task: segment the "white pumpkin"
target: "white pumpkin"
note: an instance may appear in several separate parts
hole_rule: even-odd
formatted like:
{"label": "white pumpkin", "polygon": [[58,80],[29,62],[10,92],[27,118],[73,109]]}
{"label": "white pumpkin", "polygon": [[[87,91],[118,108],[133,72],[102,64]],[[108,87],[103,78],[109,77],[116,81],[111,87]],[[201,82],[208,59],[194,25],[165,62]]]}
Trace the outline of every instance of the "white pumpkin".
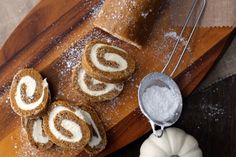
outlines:
{"label": "white pumpkin", "polygon": [[[144,142],[141,147],[140,152],[140,157],[202,157],[202,152],[198,145],[198,143],[194,137],[185,133],[183,130],[176,128],[168,128],[164,131],[163,136],[159,138],[153,134],[150,135]],[[157,134],[161,133],[158,129]]]}

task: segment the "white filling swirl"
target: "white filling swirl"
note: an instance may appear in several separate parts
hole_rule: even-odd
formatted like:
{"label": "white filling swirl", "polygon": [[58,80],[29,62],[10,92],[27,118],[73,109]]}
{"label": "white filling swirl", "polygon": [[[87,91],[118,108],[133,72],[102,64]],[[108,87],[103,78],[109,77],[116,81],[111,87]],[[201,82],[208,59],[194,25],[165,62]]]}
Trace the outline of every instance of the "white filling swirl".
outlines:
{"label": "white filling swirl", "polygon": [[49,119],[49,128],[50,130],[57,139],[64,141],[73,143],[78,142],[82,139],[82,134],[81,130],[80,125],[72,121],[67,119],[63,119],[61,123],[61,126],[65,129],[71,132],[72,136],[70,137],[63,135],[60,131],[59,132],[55,126],[55,121],[56,115],[63,111],[66,111],[74,113],[76,116],[81,117],[81,114],[80,114],[76,112],[75,113],[70,110],[67,108],[63,106],[57,106],[50,112]]}
{"label": "white filling swirl", "polygon": [[54,120],[57,114],[61,112],[62,111],[68,111],[73,113],[88,124],[91,125],[96,133],[97,137],[93,135],[89,143],[90,148],[91,147],[94,147],[101,143],[102,138],[96,125],[94,121],[89,113],[85,111],[80,109],[76,109],[76,111],[74,112],[63,106],[56,106],[51,112],[49,116],[49,128],[54,135],[57,139],[69,142],[77,142],[81,140],[82,139],[82,135],[80,126],[74,122],[70,120],[64,119],[66,120],[62,120],[62,124],[61,124],[63,128],[71,132],[73,135],[74,136],[70,137],[65,136],[58,131],[55,126]]}
{"label": "white filling swirl", "polygon": [[115,46],[105,45],[107,44],[96,43],[96,44],[92,46],[91,51],[91,55],[90,53],[92,63],[96,66],[99,70],[107,72],[117,72],[122,71],[126,69],[127,69],[128,65],[127,61],[121,56],[117,54],[108,52],[105,53],[104,58],[105,60],[115,62],[119,65],[117,68],[115,67],[106,66],[100,63],[98,59],[97,52],[98,54],[98,49],[102,47],[110,47],[116,49],[125,53],[125,51]]}
{"label": "white filling swirl", "polygon": [[34,121],[33,128],[32,136],[35,142],[46,144],[49,140],[48,137],[43,135],[42,120],[40,119],[38,119]]}
{"label": "white filling swirl", "polygon": [[87,84],[86,84],[84,80],[85,78],[86,72],[82,69],[80,69],[78,78],[78,83],[81,88],[82,91],[92,96],[101,96],[106,94],[110,92],[115,89],[116,90],[120,91],[124,88],[123,87],[122,85],[121,87],[116,84],[109,83],[105,83],[100,81],[93,78],[91,78],[91,80],[94,85],[99,84],[101,83],[105,85],[105,88],[102,90],[97,91],[89,89]]}
{"label": "white filling swirl", "polygon": [[33,96],[35,92],[37,87],[36,84],[36,80],[30,76],[25,76],[21,78],[17,86],[15,96],[15,100],[19,108],[23,110],[32,110],[38,107],[42,102],[45,95],[44,90],[46,88],[48,88],[48,84],[46,80],[47,79],[44,79],[42,84],[43,86],[43,88],[41,96],[38,100],[32,103],[26,103],[23,99],[22,101],[21,89],[23,84],[26,85],[26,96],[29,97],[33,97]]}
{"label": "white filling swirl", "polygon": [[96,134],[97,135],[93,135],[90,140],[88,144],[89,146],[93,148],[94,147],[100,144],[100,143],[102,139],[102,138],[98,129],[94,121],[89,113],[85,111],[81,110],[81,111],[83,114],[85,118],[84,120],[85,120],[87,124],[92,125],[93,128]]}

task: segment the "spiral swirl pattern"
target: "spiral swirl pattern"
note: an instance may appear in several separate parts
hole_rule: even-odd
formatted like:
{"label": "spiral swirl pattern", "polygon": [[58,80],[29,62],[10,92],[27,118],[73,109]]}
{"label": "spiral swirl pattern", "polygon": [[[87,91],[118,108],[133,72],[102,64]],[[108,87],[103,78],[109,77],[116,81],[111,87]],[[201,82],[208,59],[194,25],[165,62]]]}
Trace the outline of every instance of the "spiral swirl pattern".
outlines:
{"label": "spiral swirl pattern", "polygon": [[45,132],[54,143],[64,148],[68,148],[81,149],[89,142],[91,134],[90,130],[88,126],[84,120],[83,121],[84,117],[80,110],[74,107],[70,107],[72,106],[67,102],[57,101],[58,102],[54,102],[48,112],[47,116],[44,117],[44,128]]}
{"label": "spiral swirl pattern", "polygon": [[43,128],[43,123],[42,118],[32,119],[30,119],[22,118],[23,127],[25,128],[27,135],[29,141],[32,146],[38,149],[42,150],[50,148],[53,144],[45,134]]}
{"label": "spiral swirl pattern", "polygon": [[[128,68],[128,64],[126,60],[121,54],[117,53],[118,52],[126,53],[125,51],[117,47],[113,46],[111,46],[103,44],[97,43],[92,46],[90,57],[91,57],[91,60],[94,65],[94,66],[103,71],[108,72],[115,72],[122,71]],[[110,51],[105,52],[103,56],[105,61],[110,62],[112,62],[117,66],[107,65],[102,64],[99,60],[99,56],[102,54],[99,54],[99,49],[103,49],[101,48],[111,48],[118,51],[114,52],[108,52]]]}
{"label": "spiral swirl pattern", "polygon": [[14,78],[11,86],[10,95],[11,105],[14,111],[21,116],[25,117],[38,115],[41,111],[45,109],[47,105],[49,97],[49,93],[48,84],[45,78],[44,80],[43,80],[41,75],[36,71],[33,69],[23,69],[16,74]]}
{"label": "spiral swirl pattern", "polygon": [[105,44],[107,43],[97,42],[92,42],[86,46],[85,53],[82,59],[82,63],[83,67],[88,74],[93,77],[99,80],[106,82],[113,83],[123,81],[126,79],[134,72],[135,68],[135,63],[131,56],[124,50],[116,46]]}
{"label": "spiral swirl pattern", "polygon": [[119,95],[123,89],[123,83],[106,83],[98,80],[87,75],[87,73],[83,70],[79,64],[74,70],[73,81],[75,89],[84,95],[85,97],[91,101],[97,101],[95,102],[101,101],[110,100]]}
{"label": "spiral swirl pattern", "polygon": [[88,106],[79,106],[80,109],[82,114],[84,115],[86,123],[91,126],[92,130],[92,134],[91,138],[89,142],[85,148],[85,151],[90,154],[97,154],[102,151],[105,147],[107,143],[107,141],[106,132],[101,120],[97,114],[94,109]]}

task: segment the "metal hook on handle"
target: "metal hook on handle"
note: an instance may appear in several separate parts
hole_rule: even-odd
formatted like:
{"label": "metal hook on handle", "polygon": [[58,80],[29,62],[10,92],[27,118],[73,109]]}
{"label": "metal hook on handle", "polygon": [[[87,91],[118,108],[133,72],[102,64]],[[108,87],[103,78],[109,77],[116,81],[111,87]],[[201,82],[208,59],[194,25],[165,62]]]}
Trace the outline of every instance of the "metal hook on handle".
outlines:
{"label": "metal hook on handle", "polygon": [[164,127],[161,127],[161,131],[160,129],[161,133],[159,135],[155,135],[159,138],[161,138],[163,136],[164,132]]}
{"label": "metal hook on handle", "polygon": [[163,136],[164,132],[164,126],[161,126],[161,130],[159,131],[161,131],[160,134],[157,134],[157,132],[155,128],[155,126],[156,126],[154,122],[150,121],[153,133],[156,137],[161,138]]}
{"label": "metal hook on handle", "polygon": [[[168,61],[162,71],[163,74],[170,63],[176,51],[181,38],[182,38],[184,32],[186,28],[188,23],[189,23],[190,19],[192,16],[194,10],[198,1],[199,0],[195,0],[193,5],[189,13],[185,22],[182,30],[181,31],[180,35],[179,35],[174,47],[172,51]],[[202,0],[203,2],[199,15],[197,18],[196,23],[195,21],[194,26],[189,36],[186,44],[182,52],[176,65],[174,69],[170,75],[170,77],[172,77],[176,71],[186,51],[190,41],[192,37],[194,32],[195,32],[197,25],[202,15],[206,5],[206,0]]]}

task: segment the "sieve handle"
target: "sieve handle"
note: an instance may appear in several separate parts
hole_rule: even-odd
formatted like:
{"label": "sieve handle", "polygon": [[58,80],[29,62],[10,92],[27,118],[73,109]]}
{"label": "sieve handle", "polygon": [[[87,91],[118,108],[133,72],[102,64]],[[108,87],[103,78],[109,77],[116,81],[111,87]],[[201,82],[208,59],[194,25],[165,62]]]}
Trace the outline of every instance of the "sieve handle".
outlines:
{"label": "sieve handle", "polygon": [[[164,73],[166,69],[169,65],[173,57],[177,50],[177,48],[179,44],[181,37],[182,39],[183,33],[184,33],[188,23],[189,23],[190,20],[193,14],[194,8],[195,10],[196,5],[199,0],[195,0],[194,3],[191,8],[189,12],[186,20],[179,36],[178,37],[178,38],[171,53],[169,58],[168,61],[164,67],[162,71],[162,73]],[[207,0],[201,0],[203,1],[202,4],[200,12],[195,22],[192,30],[189,36],[186,44],[181,54],[175,67],[170,75],[170,77],[172,77],[176,71],[186,51],[190,41],[196,29],[198,23],[203,13],[207,2],[205,1]]]}

